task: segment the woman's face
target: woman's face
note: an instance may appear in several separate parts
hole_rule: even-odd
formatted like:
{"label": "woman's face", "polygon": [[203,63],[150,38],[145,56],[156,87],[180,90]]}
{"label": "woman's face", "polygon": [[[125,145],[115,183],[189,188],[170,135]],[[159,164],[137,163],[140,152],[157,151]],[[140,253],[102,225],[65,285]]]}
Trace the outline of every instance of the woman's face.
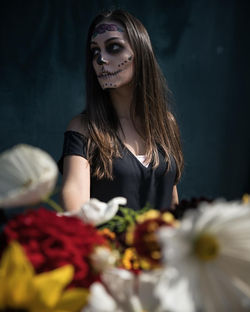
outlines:
{"label": "woman's face", "polygon": [[117,22],[107,21],[103,22],[97,25],[92,36],[90,47],[93,59],[93,66],[99,82],[102,89],[117,88],[129,84],[132,80],[134,73],[134,62],[133,60],[134,54],[130,45],[124,28]]}

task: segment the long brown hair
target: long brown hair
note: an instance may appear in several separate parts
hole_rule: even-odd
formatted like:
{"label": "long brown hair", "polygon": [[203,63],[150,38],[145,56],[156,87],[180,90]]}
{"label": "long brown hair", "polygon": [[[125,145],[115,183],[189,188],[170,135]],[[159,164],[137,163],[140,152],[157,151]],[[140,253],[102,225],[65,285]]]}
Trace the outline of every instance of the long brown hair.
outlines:
{"label": "long brown hair", "polygon": [[174,157],[177,167],[176,183],[179,181],[183,167],[183,156],[181,148],[179,132],[177,124],[173,115],[169,110],[169,96],[170,92],[168,88],[164,77],[155,58],[149,36],[146,30],[140,21],[129,13],[122,10],[114,10],[99,14],[93,21],[89,28],[86,49],[86,113],[87,117],[85,121],[88,133],[88,158],[94,175],[98,178],[106,177],[112,179],[112,158],[121,156],[119,152],[119,142],[117,134],[120,125],[119,120],[113,107],[107,91],[102,90],[100,86],[93,68],[90,47],[91,37],[97,24],[104,20],[117,21],[123,26],[127,33],[128,39],[134,54],[135,73],[133,78],[134,94],[134,99],[130,113],[133,123],[136,128],[135,119],[139,115],[142,125],[142,129],[137,129],[138,133],[143,137],[146,147],[146,154],[147,160],[153,160],[153,167],[159,166],[159,159],[157,145],[160,145],[165,155],[166,161],[171,165],[170,154]]}

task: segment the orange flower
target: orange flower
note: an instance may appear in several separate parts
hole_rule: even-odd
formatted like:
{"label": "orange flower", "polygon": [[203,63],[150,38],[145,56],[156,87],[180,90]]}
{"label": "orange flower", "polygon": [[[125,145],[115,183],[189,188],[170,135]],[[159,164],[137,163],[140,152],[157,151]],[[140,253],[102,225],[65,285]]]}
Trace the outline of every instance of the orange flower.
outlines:
{"label": "orange flower", "polygon": [[116,234],[108,229],[109,228],[103,228],[105,229],[99,230],[99,233],[107,239],[110,240],[114,241],[116,238]]}

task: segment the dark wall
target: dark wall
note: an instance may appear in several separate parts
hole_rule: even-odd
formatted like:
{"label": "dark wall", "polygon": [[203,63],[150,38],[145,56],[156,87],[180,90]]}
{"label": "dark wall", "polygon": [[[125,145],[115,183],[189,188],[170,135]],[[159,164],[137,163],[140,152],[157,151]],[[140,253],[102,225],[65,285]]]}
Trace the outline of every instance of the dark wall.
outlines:
{"label": "dark wall", "polygon": [[18,143],[27,143],[46,149],[56,160],[60,156],[63,140],[63,133],[69,120],[84,108],[84,51],[87,28],[91,20],[100,9],[116,5],[128,10],[142,21],[148,30],[159,62],[175,98],[174,110],[181,129],[185,161],[185,169],[179,189],[181,199],[196,196],[238,198],[245,192],[250,192],[250,133],[249,129],[250,103],[249,89],[250,85],[250,45],[249,41],[250,21],[250,2],[241,0],[215,1],[196,0],[148,1],[141,2],[129,1],[38,0],[5,0],[0,3],[0,152]]}

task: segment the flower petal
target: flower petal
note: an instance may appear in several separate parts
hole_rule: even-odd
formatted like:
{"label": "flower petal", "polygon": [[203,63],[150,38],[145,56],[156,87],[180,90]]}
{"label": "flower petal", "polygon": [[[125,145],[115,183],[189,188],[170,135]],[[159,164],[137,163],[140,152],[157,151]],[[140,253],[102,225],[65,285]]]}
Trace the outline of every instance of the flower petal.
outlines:
{"label": "flower petal", "polygon": [[107,203],[107,206],[105,210],[104,217],[103,221],[100,223],[97,224],[99,225],[108,221],[114,217],[117,212],[119,208],[119,205],[126,205],[127,202],[126,198],[122,197],[116,197],[112,199]]}
{"label": "flower petal", "polygon": [[88,305],[84,308],[82,312],[118,312],[117,307],[117,305],[115,301],[107,292],[102,284],[98,282],[96,282],[91,285],[90,290],[90,295],[88,301]]}
{"label": "flower petal", "polygon": [[[203,203],[197,210],[186,213],[178,229],[161,229],[158,234],[159,239],[163,249],[164,258],[168,267],[173,266],[177,271],[179,275],[186,278],[189,285],[188,289],[195,305],[198,309],[203,307],[205,311],[242,311],[249,309],[250,303],[250,260],[250,206],[237,202],[228,202],[219,200],[211,204]],[[200,238],[210,237],[210,240],[203,240],[203,244],[209,244],[204,247],[203,251],[211,252],[212,244],[211,246],[212,238],[218,247],[213,257],[198,257],[195,243]],[[178,300],[178,293],[172,295]]]}
{"label": "flower petal", "polygon": [[55,310],[55,312],[59,311],[76,312],[80,311],[87,303],[88,298],[89,294],[89,290],[81,288],[72,288],[65,291],[64,292],[61,297],[59,302],[56,306],[54,310]]}
{"label": "flower petal", "polygon": [[6,151],[0,155],[0,207],[9,207],[22,206],[32,204],[39,202],[53,190],[56,182],[58,171],[56,163],[51,157],[51,156],[44,151],[38,148],[23,144],[14,146],[12,149]]}
{"label": "flower petal", "polygon": [[21,246],[17,242],[13,241],[9,245],[5,251],[2,256],[0,268],[0,307],[4,307],[4,305],[11,307],[27,307],[34,297],[35,296],[35,292],[32,279],[34,274],[34,271],[32,266],[28,260]]}
{"label": "flower petal", "polygon": [[98,271],[104,271],[104,270],[114,266],[117,261],[119,257],[119,252],[116,250],[111,250],[108,248],[104,246],[97,246],[94,251],[90,256],[91,262],[93,267]]}
{"label": "flower petal", "polygon": [[190,286],[189,280],[183,275],[178,272],[175,268],[169,266],[169,267],[162,272],[161,277],[155,288],[155,296],[159,298],[161,311],[181,312],[185,311],[186,312],[194,312],[196,311],[192,295],[192,290]]}
{"label": "flower petal", "polygon": [[204,311],[217,311],[221,312],[234,311],[247,311],[244,307],[243,297],[232,283],[232,280],[229,275],[225,274],[221,268],[215,265],[205,264],[207,265],[203,265],[199,275],[201,296],[204,308]]}
{"label": "flower petal", "polygon": [[92,198],[87,202],[81,206],[81,208],[77,211],[71,212],[59,213],[59,215],[70,216],[75,216],[81,219],[83,222],[88,223],[95,225],[99,225],[108,221],[115,216],[119,208],[119,205],[125,205],[127,201],[126,198],[122,197],[115,197],[107,203],[99,201],[98,199]]}
{"label": "flower petal", "polygon": [[130,299],[134,293],[134,275],[130,272],[123,269],[113,268],[105,271],[102,275],[102,279],[104,283],[108,289],[111,295],[115,298],[117,302],[122,303],[126,303],[129,297]]}
{"label": "flower petal", "polygon": [[[35,286],[38,291],[38,296],[37,300],[42,303],[47,307],[50,308],[54,307],[58,302],[62,294],[63,289],[71,282],[74,273],[74,269],[72,265],[66,265],[64,266],[49,272],[42,273],[36,276],[34,282]],[[33,304],[36,305],[36,303]]]}
{"label": "flower petal", "polygon": [[153,270],[150,272],[142,272],[138,277],[139,281],[138,286],[138,296],[142,305],[144,310],[149,311],[157,311],[157,307],[158,307],[160,302],[156,295],[155,296],[155,291],[157,284],[158,284],[162,274],[162,270]]}

